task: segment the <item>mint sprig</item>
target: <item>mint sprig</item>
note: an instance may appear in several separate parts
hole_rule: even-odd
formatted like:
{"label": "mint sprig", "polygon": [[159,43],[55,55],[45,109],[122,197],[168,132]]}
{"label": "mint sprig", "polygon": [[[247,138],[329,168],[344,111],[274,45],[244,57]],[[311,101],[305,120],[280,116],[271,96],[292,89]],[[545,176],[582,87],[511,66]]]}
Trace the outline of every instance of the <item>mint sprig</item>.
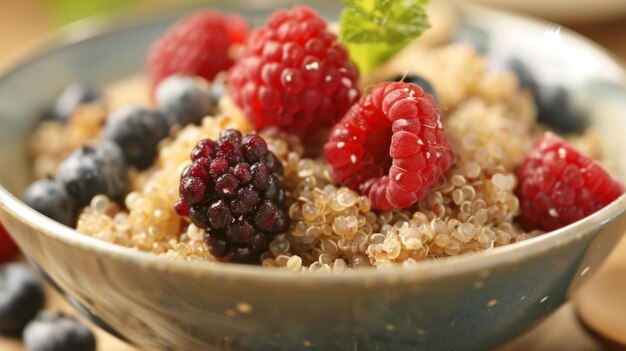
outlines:
{"label": "mint sprig", "polygon": [[340,32],[341,40],[347,47],[351,58],[357,65],[362,74],[366,74],[400,50],[430,26],[424,7],[429,0],[342,0],[346,6],[341,15],[340,22]]}

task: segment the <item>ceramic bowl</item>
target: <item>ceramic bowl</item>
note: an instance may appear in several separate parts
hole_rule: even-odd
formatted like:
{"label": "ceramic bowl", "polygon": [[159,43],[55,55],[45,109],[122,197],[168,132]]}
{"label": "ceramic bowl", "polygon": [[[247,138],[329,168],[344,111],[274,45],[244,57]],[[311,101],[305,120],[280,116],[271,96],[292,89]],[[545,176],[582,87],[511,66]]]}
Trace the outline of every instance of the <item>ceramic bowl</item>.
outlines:
{"label": "ceramic bowl", "polygon": [[[128,24],[101,27],[102,22],[89,23],[89,31],[74,28],[62,41],[21,62],[0,76],[0,219],[28,258],[84,313],[116,335],[142,348],[174,350],[485,350],[514,338],[553,312],[597,269],[626,228],[626,199],[625,195],[592,216],[561,229],[530,240],[484,252],[403,267],[338,274],[297,274],[254,266],[230,264],[216,265],[163,260],[157,256],[106,243],[80,234],[41,215],[24,205],[19,199],[30,178],[25,142],[40,114],[63,86],[77,79],[99,87],[142,69],[148,44],[184,12],[170,11],[164,16],[134,16]],[[622,151],[626,146],[626,72],[600,48],[576,35],[547,23],[474,7],[459,9],[461,29],[479,33],[489,57],[496,60],[511,54],[526,62],[543,84],[559,84],[566,87],[574,102],[607,143],[607,157],[623,177],[626,164]],[[254,20],[265,17],[272,7],[249,1],[247,6],[231,1],[215,6],[238,11]],[[316,1],[316,6],[322,13],[337,14],[338,1]]]}

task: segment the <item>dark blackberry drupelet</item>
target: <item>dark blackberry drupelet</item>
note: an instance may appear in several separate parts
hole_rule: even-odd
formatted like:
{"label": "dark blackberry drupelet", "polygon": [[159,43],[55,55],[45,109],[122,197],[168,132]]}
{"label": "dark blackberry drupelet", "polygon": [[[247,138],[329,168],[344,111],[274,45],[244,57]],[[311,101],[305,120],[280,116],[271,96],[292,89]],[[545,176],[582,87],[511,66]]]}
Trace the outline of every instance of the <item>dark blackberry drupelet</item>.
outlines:
{"label": "dark blackberry drupelet", "polygon": [[191,152],[192,164],[182,172],[179,190],[181,200],[174,206],[179,215],[189,217],[196,226],[206,229],[205,241],[211,253],[219,259],[226,261],[243,262],[256,262],[274,235],[287,229],[288,219],[283,207],[285,195],[282,185],[283,167],[274,154],[270,152],[264,139],[256,134],[241,135],[239,131],[230,129],[222,131],[219,142],[206,139],[200,141]]}

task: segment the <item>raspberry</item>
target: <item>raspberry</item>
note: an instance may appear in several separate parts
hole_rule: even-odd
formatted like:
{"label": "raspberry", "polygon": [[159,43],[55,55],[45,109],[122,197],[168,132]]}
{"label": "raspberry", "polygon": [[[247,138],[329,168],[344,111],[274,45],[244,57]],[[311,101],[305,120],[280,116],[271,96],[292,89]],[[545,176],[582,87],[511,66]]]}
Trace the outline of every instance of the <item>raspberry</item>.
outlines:
{"label": "raspberry", "polygon": [[245,45],[243,54],[229,72],[229,87],[230,93],[237,105],[243,109],[251,123],[259,130],[269,126],[277,126],[286,131],[308,139],[318,137],[312,133],[331,126],[343,115],[358,98],[358,71],[348,57],[345,47],[337,41],[337,36],[327,29],[325,21],[310,8],[299,6],[290,10],[280,10],[271,15],[266,26],[257,29],[251,33]]}
{"label": "raspberry", "polygon": [[230,45],[241,43],[247,34],[248,30],[245,20],[237,16],[226,14],[211,10],[202,10],[182,19],[172,27],[153,44],[149,52],[147,65],[149,78],[153,89],[157,86],[159,82],[168,76],[175,74],[179,74],[191,76],[201,76],[209,82],[220,72],[229,68],[233,62],[229,54]]}
{"label": "raspberry", "polygon": [[421,87],[413,83],[385,82],[375,86],[370,94],[363,97],[332,130],[329,139],[324,148],[327,161],[336,178],[345,186],[368,195],[375,209],[385,210],[393,208],[405,208],[412,205],[424,196],[437,185],[451,165],[452,153],[440,114],[432,96],[425,93]]}
{"label": "raspberry", "polygon": [[600,164],[589,157],[579,152],[560,138],[552,134],[548,134],[534,144],[533,149],[529,151],[516,171],[519,183],[516,191],[520,201],[522,225],[528,230],[541,229],[548,231],[554,230],[579,220],[595,212],[610,203],[622,194],[624,190],[623,185],[606,171]]}
{"label": "raspberry", "polygon": [[248,262],[259,259],[259,255],[264,251],[274,235],[287,230],[288,218],[283,208],[285,193],[282,187],[283,166],[268,149],[265,140],[256,134],[250,134],[243,136],[237,130],[223,130],[219,142],[206,139],[200,141],[191,152],[192,164],[183,171],[179,191],[181,199],[174,207],[179,215],[189,217],[196,226],[206,229],[205,241],[211,253],[218,258],[225,261]]}
{"label": "raspberry", "polygon": [[225,24],[227,32],[229,36],[229,42],[231,45],[236,44],[243,44],[248,34],[249,30],[248,24],[244,18],[238,15],[226,14],[225,19]]}
{"label": "raspberry", "polygon": [[4,263],[9,261],[15,257],[19,251],[16,245],[11,238],[4,227],[0,223],[0,264]]}

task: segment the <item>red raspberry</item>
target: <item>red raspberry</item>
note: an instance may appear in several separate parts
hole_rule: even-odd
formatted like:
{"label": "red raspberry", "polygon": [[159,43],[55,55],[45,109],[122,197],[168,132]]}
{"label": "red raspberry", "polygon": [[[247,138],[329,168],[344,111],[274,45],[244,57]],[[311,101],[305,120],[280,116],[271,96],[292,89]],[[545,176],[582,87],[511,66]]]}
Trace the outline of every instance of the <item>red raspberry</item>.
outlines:
{"label": "red raspberry", "polygon": [[16,256],[19,250],[3,226],[0,223],[0,264],[4,263],[9,261]]}
{"label": "red raspberry", "polygon": [[179,74],[202,77],[210,81],[220,72],[229,68],[233,62],[229,54],[229,49],[232,44],[242,43],[248,32],[248,28],[244,19],[238,16],[226,14],[211,10],[202,10],[182,19],[172,27],[155,42],[150,49],[147,66],[152,88],[156,87],[161,80],[173,74]]}
{"label": "red raspberry", "polygon": [[249,27],[247,21],[243,17],[236,15],[227,14],[225,18],[225,23],[226,27],[229,37],[229,42],[231,45],[236,44],[243,44],[247,36],[249,31]]}
{"label": "red raspberry", "polygon": [[387,82],[376,85],[370,94],[363,97],[332,130],[329,141],[325,145],[326,158],[335,176],[343,185],[368,195],[375,209],[385,210],[393,208],[405,208],[411,206],[434,188],[451,165],[452,153],[440,114],[432,96],[425,93],[421,87],[413,83]]}
{"label": "red raspberry", "polygon": [[551,231],[572,223],[593,213],[610,203],[622,194],[624,190],[623,185],[606,171],[600,164],[589,157],[579,152],[560,138],[549,133],[537,142],[528,153],[517,170],[518,183],[517,194],[520,199],[521,215],[521,222],[527,230],[540,229]]}
{"label": "red raspberry", "polygon": [[348,57],[345,47],[337,41],[337,36],[328,30],[325,21],[310,8],[299,6],[291,10],[280,10],[271,15],[266,25],[253,31],[246,42],[243,54],[231,69],[229,79],[229,91],[237,105],[242,108],[253,125],[258,130],[268,126],[277,126],[291,133],[309,138],[311,134],[323,128],[332,126],[350,107],[358,98],[358,71]]}

